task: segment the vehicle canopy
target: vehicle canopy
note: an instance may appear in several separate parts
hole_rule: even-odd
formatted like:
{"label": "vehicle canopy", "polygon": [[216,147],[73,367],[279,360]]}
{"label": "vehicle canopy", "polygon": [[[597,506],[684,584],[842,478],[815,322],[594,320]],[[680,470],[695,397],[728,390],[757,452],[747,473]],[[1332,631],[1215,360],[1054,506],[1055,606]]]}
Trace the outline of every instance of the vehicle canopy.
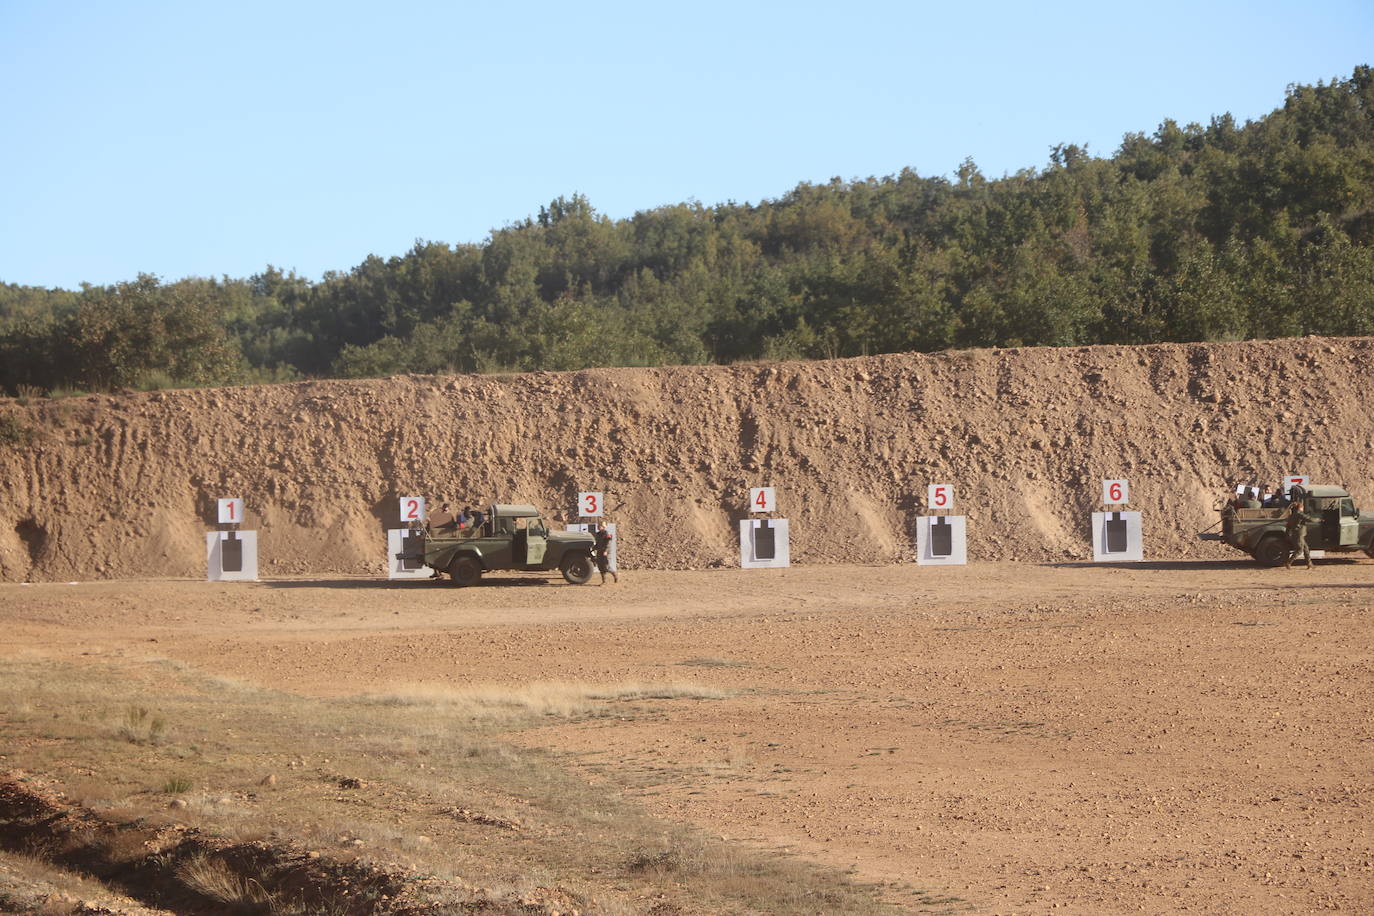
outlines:
{"label": "vehicle canopy", "polygon": [[534,506],[522,504],[494,504],[492,508],[492,518],[540,518],[540,513]]}
{"label": "vehicle canopy", "polygon": [[1332,485],[1305,485],[1300,488],[1306,496],[1320,498],[1345,498],[1350,495],[1347,490],[1341,487]]}

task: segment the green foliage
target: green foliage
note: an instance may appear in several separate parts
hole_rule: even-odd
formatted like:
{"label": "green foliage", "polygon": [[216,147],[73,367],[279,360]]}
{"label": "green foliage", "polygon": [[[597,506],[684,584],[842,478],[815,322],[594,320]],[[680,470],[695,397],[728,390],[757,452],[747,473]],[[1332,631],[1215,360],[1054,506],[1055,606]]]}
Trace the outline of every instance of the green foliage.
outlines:
{"label": "green foliage", "polygon": [[21,446],[27,443],[32,435],[32,430],[16,416],[7,414],[0,417],[0,446]]}
{"label": "green foliage", "polygon": [[1205,125],[1164,122],[1152,134],[1128,133],[1111,158],[1096,158],[1074,143],[1054,147],[1046,167],[990,180],[968,159],[952,181],[905,170],[891,177],[800,185],[779,199],[752,205],[674,204],[610,221],[580,195],[557,198],[532,218],[498,229],[480,246],[418,241],[403,257],[376,258],[313,283],[272,267],[246,280],[188,279],[165,285],[151,277],[77,293],[0,285],[0,386],[97,389],[283,380],[322,375],[363,377],[405,372],[481,372],[846,356],[914,349],[1232,339],[1296,334],[1374,334],[1374,69],[1361,65],[1348,80],[1291,88],[1279,110],[1245,125],[1224,114]]}

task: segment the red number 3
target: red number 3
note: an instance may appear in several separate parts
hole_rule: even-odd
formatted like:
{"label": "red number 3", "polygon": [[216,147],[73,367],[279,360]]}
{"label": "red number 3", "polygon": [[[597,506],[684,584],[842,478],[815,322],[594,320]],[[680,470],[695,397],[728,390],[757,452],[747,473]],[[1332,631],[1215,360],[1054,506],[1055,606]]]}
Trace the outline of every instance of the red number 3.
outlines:
{"label": "red number 3", "polygon": [[595,494],[588,493],[585,498],[585,506],[586,508],[585,515],[595,515],[597,511],[597,499]]}

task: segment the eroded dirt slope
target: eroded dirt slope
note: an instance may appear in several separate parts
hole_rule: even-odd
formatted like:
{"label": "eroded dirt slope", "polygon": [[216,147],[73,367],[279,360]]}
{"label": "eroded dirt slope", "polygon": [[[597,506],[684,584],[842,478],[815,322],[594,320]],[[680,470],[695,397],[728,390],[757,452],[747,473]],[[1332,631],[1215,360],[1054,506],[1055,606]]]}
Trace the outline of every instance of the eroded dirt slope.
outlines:
{"label": "eroded dirt slope", "polygon": [[1364,505],[1374,505],[1366,470],[1374,443],[1374,413],[1365,397],[1374,339],[1306,339],[1275,342],[975,351],[747,366],[593,370],[508,376],[417,377],[95,396],[34,404],[0,403],[0,412],[37,431],[29,445],[0,445],[0,579],[12,581],[132,576],[203,576],[203,532],[213,527],[215,497],[244,496],[259,536],[262,573],[381,572],[397,495],[422,493],[431,499],[531,501],[565,521],[579,489],[606,491],[622,531],[622,562],[629,566],[677,568],[737,564],[734,528],[749,486],[773,485],[792,524],[794,562],[893,562],[909,556],[926,483],[952,481],[970,525],[971,559],[1060,560],[1089,555],[1087,516],[1099,498],[1101,478],[1123,476],[1132,481],[1134,507],[1144,510],[1147,557],[1221,555],[1194,537],[1214,520],[1212,502],[1230,483],[1272,481],[1291,471],[1349,485]]}

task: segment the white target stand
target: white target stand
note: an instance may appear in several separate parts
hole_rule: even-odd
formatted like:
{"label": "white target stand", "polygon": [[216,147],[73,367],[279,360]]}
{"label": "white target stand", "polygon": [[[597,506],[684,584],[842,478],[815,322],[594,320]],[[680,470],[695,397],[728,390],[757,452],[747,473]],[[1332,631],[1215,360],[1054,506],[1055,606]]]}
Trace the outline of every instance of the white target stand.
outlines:
{"label": "white target stand", "polygon": [[[762,518],[747,518],[739,520],[740,554],[741,567],[745,569],[774,568],[788,568],[790,564],[790,537],[789,520],[766,517]],[[771,514],[777,511],[776,493],[774,487],[756,487],[749,490],[749,513],[754,514]]]}
{"label": "white target stand", "polygon": [[[967,561],[966,552],[966,520],[964,516],[941,514],[919,517],[917,529],[917,565],[965,565]],[[942,483],[928,485],[927,507],[938,512],[948,512],[954,509],[954,488],[952,484]]]}
{"label": "white target stand", "polygon": [[407,496],[398,501],[401,524],[406,527],[387,529],[388,579],[419,579],[432,577],[434,571],[418,559],[401,559],[397,554],[423,551],[425,546],[424,524],[426,517],[424,497]]}
{"label": "white target stand", "polygon": [[[1143,558],[1142,517],[1140,512],[1112,510],[1092,513],[1092,541],[1094,562],[1141,562]],[[1103,480],[1103,503],[1108,506],[1123,506],[1129,503],[1129,485],[1126,479]]]}
{"label": "white target stand", "polygon": [[244,517],[244,500],[240,498],[219,498],[217,502],[217,520],[219,525],[226,526],[220,530],[206,533],[207,581],[258,581],[257,545],[257,532],[240,530]]}
{"label": "white target stand", "polygon": [[611,537],[607,552],[609,571],[618,572],[618,547],[619,539],[617,522],[603,523],[596,522],[590,523],[581,522],[568,525],[568,530],[594,534],[595,528],[604,527]]}

